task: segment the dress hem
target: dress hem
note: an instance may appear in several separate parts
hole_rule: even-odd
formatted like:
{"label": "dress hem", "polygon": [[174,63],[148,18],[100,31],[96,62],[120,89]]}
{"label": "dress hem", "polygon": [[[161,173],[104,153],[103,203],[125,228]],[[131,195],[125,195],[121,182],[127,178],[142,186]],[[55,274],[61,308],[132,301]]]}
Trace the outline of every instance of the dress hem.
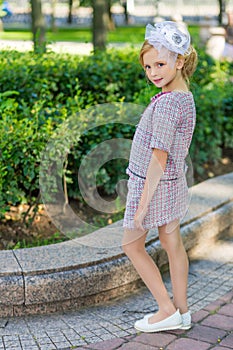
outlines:
{"label": "dress hem", "polygon": [[[161,226],[163,226],[170,223],[175,220],[180,220],[186,215],[180,215],[180,216],[172,218],[162,222],[163,223],[155,224],[152,226],[150,224],[149,228],[147,225],[147,227],[143,226],[143,227],[145,230],[149,230],[160,227]],[[132,230],[136,228],[134,227],[129,226],[131,227],[127,226],[129,225],[124,225],[124,222],[123,224],[123,228]]]}

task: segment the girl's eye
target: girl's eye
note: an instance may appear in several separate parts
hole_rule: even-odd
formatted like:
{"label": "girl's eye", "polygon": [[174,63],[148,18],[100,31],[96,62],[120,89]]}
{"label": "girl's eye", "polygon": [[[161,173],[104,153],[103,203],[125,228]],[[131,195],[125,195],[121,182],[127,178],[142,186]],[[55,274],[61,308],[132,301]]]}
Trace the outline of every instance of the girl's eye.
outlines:
{"label": "girl's eye", "polygon": [[158,67],[163,67],[164,65],[164,63],[158,63]]}
{"label": "girl's eye", "polygon": [[149,65],[145,65],[145,70],[147,70],[151,68]]}

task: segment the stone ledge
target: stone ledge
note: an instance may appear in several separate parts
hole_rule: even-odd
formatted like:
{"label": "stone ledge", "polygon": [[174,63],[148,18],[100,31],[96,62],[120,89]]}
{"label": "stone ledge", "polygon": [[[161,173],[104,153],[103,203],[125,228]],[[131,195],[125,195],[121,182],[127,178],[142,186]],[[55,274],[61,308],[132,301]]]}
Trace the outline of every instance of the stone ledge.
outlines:
{"label": "stone ledge", "polygon": [[[138,276],[128,259],[124,255],[120,246],[120,241],[122,234],[121,222],[114,226],[107,248],[95,247],[88,245],[93,238],[93,235],[97,235],[99,243],[106,238],[106,230],[102,229],[81,239],[75,239],[68,242],[42,247],[0,252],[0,317],[29,314],[53,312],[78,308],[82,306],[105,301],[109,299],[131,291],[138,287],[140,281]],[[233,215],[233,172],[206,181],[193,187],[191,201],[189,210],[181,225],[181,231],[187,252],[195,246],[207,244],[209,240],[214,239],[222,232],[226,234],[232,234]],[[156,230],[150,230],[147,241],[147,249],[161,269],[167,264],[167,255],[161,248]]]}

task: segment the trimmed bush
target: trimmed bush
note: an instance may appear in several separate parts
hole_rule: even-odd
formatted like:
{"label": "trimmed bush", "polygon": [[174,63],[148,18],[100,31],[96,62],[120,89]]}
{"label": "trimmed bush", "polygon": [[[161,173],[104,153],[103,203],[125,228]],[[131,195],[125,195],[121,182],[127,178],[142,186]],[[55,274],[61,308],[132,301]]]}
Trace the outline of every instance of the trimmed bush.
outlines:
{"label": "trimmed bush", "polygon": [[[0,213],[4,213],[10,205],[16,205],[23,202],[27,202],[31,205],[38,202],[39,194],[38,174],[40,161],[40,154],[56,128],[71,115],[96,104],[121,101],[137,103],[146,106],[151,98],[158,90],[146,82],[145,75],[138,61],[138,50],[129,49],[125,51],[110,50],[105,53],[100,53],[83,58],[72,55],[60,55],[53,53],[48,53],[42,56],[37,56],[32,53],[24,53],[4,51],[0,53],[1,58],[0,75],[0,132],[2,136],[0,142],[1,159],[0,166]],[[204,53],[200,51],[199,64],[191,84],[191,89],[196,100],[197,114],[197,124],[191,148],[191,157],[194,163],[195,170],[200,174],[203,168],[203,163],[216,160],[221,156],[222,147],[233,147],[232,141],[233,125],[232,121],[233,109],[232,64],[227,62],[216,62]],[[132,138],[134,131],[133,127],[113,124],[96,128],[81,136],[79,144],[70,151],[68,168],[69,180],[73,184],[68,186],[69,196],[79,198],[79,191],[76,171],[83,155],[87,154],[93,147],[101,141],[118,137]],[[97,185],[103,194],[114,195],[115,184],[124,172],[126,161],[118,160],[107,163],[101,170],[97,180]]]}

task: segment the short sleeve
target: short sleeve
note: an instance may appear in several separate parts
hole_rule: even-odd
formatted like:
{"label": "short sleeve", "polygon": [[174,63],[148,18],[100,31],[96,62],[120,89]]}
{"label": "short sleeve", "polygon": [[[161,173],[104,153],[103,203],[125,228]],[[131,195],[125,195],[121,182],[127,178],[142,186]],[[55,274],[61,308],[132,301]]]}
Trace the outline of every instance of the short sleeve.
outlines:
{"label": "short sleeve", "polygon": [[180,110],[180,105],[176,98],[173,97],[172,94],[167,94],[160,97],[156,104],[153,112],[152,121],[152,136],[150,146],[152,148],[156,148],[165,151],[169,153],[173,142],[174,136],[180,120],[181,115]]}

